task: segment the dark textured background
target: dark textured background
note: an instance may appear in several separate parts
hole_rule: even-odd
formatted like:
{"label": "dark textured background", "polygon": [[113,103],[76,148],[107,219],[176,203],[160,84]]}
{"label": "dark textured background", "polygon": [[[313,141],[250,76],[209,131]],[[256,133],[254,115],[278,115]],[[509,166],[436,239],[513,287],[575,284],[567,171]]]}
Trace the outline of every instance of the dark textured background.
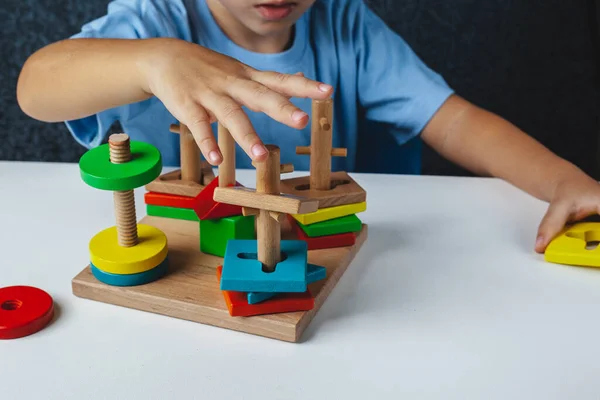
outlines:
{"label": "dark textured background", "polygon": [[[599,179],[598,157],[599,109],[599,59],[596,0],[373,0],[368,0],[369,5],[394,29],[402,35],[431,67],[441,73],[458,93],[476,103],[507,118],[562,156],[574,162],[590,174]],[[0,116],[0,160],[76,161],[84,150],[70,138],[64,125],[41,123],[30,119],[21,112],[15,100],[15,86],[20,68],[28,55],[46,44],[65,38],[78,31],[83,23],[105,13],[108,0],[1,0],[0,5]],[[466,173],[425,148],[423,173],[461,175]]]}

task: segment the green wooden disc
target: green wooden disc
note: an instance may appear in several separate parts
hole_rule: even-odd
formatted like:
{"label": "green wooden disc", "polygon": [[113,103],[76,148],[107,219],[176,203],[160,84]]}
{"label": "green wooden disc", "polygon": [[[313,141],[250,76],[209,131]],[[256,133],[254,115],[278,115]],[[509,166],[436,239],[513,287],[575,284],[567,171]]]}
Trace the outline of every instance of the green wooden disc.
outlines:
{"label": "green wooden disc", "polygon": [[162,158],[160,152],[153,146],[143,142],[131,141],[130,145],[132,158],[129,162],[121,164],[114,164],[110,162],[109,144],[105,144],[88,151],[82,156],[79,163],[81,176],[84,182],[90,186],[101,190],[122,191],[135,189],[143,186],[149,183],[158,177],[162,170]]}

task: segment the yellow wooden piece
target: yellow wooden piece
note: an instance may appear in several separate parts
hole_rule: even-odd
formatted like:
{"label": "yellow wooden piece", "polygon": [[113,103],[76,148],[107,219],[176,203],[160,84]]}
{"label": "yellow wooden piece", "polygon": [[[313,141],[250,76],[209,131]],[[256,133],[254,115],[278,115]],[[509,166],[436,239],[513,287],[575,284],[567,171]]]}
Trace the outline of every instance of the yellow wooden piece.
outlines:
{"label": "yellow wooden piece", "polygon": [[90,255],[90,260],[93,265],[102,271],[115,274],[133,274],[147,271],[157,266],[164,261],[167,256],[168,251],[166,235],[160,230],[152,226],[143,224],[138,224],[138,233],[139,243],[131,247],[123,247],[118,244],[116,227],[111,227],[100,232],[92,238],[89,245]]}
{"label": "yellow wooden piece", "polygon": [[591,223],[578,223],[566,228],[550,242],[545,252],[545,260],[552,263],[580,266],[595,267],[600,267],[600,246],[592,249],[586,249],[587,242],[595,242],[600,241],[600,223]]}
{"label": "yellow wooden piece", "polygon": [[362,212],[366,210],[366,202],[362,202],[360,203],[350,204],[331,207],[319,209],[315,212],[304,214],[295,214],[291,216],[301,223],[307,225],[328,220],[346,216]]}

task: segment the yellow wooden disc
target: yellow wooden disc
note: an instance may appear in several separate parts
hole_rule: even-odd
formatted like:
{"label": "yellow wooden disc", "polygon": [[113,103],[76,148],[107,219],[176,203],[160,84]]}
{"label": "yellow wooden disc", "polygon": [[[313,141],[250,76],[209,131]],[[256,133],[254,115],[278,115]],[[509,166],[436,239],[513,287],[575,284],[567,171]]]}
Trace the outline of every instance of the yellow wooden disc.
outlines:
{"label": "yellow wooden disc", "polygon": [[160,230],[152,226],[142,224],[138,224],[138,233],[139,243],[131,247],[122,247],[118,244],[117,231],[116,227],[111,227],[100,232],[92,238],[89,245],[90,255],[90,260],[93,265],[102,271],[115,274],[133,274],[147,271],[156,267],[166,259],[168,251],[166,235]]}

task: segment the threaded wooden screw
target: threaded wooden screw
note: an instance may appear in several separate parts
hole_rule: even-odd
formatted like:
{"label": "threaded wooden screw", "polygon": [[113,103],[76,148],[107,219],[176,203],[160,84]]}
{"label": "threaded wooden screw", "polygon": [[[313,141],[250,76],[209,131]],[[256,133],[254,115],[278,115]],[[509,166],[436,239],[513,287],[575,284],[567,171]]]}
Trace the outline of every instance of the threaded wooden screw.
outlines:
{"label": "threaded wooden screw", "polygon": [[[117,234],[118,232],[118,242],[121,247],[131,247],[138,244],[137,220],[136,215],[134,192],[132,189],[125,191],[115,191],[113,196],[114,200]],[[109,138],[110,160],[113,164],[120,164],[125,163],[131,160],[130,140],[128,134],[112,134]]]}

